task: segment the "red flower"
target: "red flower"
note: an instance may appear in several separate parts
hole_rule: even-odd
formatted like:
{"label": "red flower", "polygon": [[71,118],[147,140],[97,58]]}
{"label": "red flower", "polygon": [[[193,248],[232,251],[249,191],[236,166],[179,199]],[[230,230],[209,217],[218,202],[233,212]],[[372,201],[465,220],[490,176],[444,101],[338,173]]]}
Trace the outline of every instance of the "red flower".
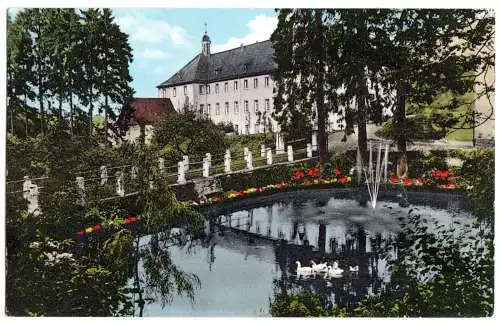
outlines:
{"label": "red flower", "polygon": [[99,224],[98,224],[92,227],[93,232],[94,231],[98,231],[102,229],[102,226]]}
{"label": "red flower", "polygon": [[85,232],[83,229],[81,230],[76,233],[77,235],[82,236],[86,233]]}
{"label": "red flower", "polygon": [[335,175],[340,176],[338,175],[342,175],[343,171],[340,169],[335,169]]}
{"label": "red flower", "polygon": [[339,182],[344,184],[345,183],[346,183],[350,180],[346,177],[343,177],[339,179]]}
{"label": "red flower", "polygon": [[221,201],[221,197],[217,196],[214,196],[211,198],[212,202],[216,202],[216,203]]}
{"label": "red flower", "polygon": [[296,170],[294,176],[295,180],[299,181],[300,180],[305,176],[304,172],[301,170]]}
{"label": "red flower", "polygon": [[393,176],[390,178],[390,182],[393,183],[399,183],[400,181],[400,180],[397,176]]}
{"label": "red flower", "polygon": [[404,185],[408,186],[413,184],[413,180],[411,179],[407,179],[403,180],[403,185]]}

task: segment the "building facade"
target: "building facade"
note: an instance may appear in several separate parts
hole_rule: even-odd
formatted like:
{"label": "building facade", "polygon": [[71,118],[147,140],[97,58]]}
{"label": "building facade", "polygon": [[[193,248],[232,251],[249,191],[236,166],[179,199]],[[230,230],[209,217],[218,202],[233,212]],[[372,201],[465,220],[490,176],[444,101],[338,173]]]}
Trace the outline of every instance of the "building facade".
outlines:
{"label": "building facade", "polygon": [[202,52],[193,59],[166,81],[157,86],[160,98],[169,98],[173,104],[176,111],[184,109],[193,109],[211,119],[216,123],[232,123],[237,134],[250,134],[275,131],[278,123],[271,117],[274,110],[273,103],[274,83],[270,75],[276,67],[273,57],[274,51],[270,41],[264,41],[217,53],[210,54],[210,39],[206,33],[202,39]]}

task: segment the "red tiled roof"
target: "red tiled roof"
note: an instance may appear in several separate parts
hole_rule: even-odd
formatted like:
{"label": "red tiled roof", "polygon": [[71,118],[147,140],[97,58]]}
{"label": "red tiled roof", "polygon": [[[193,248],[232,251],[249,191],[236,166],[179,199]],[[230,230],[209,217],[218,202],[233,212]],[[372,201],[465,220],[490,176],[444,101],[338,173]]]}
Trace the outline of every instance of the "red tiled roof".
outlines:
{"label": "red tiled roof", "polygon": [[169,98],[134,98],[132,105],[133,111],[129,123],[130,125],[141,124],[145,124],[150,125],[155,123],[162,115],[167,114],[176,113],[176,112]]}

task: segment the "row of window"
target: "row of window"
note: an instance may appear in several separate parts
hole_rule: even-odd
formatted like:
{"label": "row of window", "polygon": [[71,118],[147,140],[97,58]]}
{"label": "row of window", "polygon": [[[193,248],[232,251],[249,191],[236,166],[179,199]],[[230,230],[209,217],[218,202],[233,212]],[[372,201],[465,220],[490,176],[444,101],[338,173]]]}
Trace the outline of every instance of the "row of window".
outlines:
{"label": "row of window", "polygon": [[[200,104],[199,108],[201,113],[210,114],[211,114],[211,104],[207,104],[206,110],[204,104]],[[234,101],[233,108],[234,114],[238,114],[239,112],[239,103],[238,101]],[[247,113],[249,112],[249,101],[244,100],[244,112]],[[254,112],[258,112],[259,110],[259,102],[258,100],[254,100]],[[265,110],[268,111],[270,110],[270,99],[265,99]],[[224,106],[224,110],[226,115],[229,114],[229,102],[225,102]],[[216,115],[220,115],[220,104],[216,102],[215,109],[215,113]]]}
{"label": "row of window", "polygon": [[[210,94],[211,92],[211,86],[209,85],[200,85],[199,88],[199,93],[203,95],[204,94]],[[264,80],[264,87],[269,87],[269,77],[265,77]],[[254,78],[253,81],[253,88],[258,88],[258,78]],[[238,81],[234,81],[233,83],[233,87],[234,91],[238,91]],[[243,80],[243,87],[244,89],[248,89],[248,79]],[[177,93],[177,88],[173,86],[172,91],[172,97],[176,97]],[[224,84],[224,93],[228,92],[229,84],[230,83],[226,82]],[[219,83],[215,83],[215,93],[220,93],[219,87]],[[187,86],[184,86],[183,89],[184,95],[187,95]]]}

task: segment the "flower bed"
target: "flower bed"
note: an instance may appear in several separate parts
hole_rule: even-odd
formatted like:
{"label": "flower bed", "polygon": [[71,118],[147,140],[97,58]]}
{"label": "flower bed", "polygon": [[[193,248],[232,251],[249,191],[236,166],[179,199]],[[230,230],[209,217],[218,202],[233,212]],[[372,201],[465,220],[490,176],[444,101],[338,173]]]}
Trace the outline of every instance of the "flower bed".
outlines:
{"label": "flower bed", "polygon": [[81,237],[92,233],[95,233],[107,228],[114,227],[122,225],[126,225],[131,224],[140,220],[140,218],[137,214],[137,216],[133,216],[128,218],[123,219],[115,218],[114,220],[107,223],[103,223],[94,225],[95,226],[88,227],[77,232],[76,231],[76,235]]}
{"label": "flower bed", "polygon": [[[295,169],[293,176],[289,181],[266,185],[261,187],[254,187],[239,191],[230,191],[215,195],[206,198],[188,202],[192,205],[197,206],[217,204],[228,201],[240,199],[252,196],[261,195],[265,193],[283,191],[294,189],[309,188],[344,187],[352,182],[351,176],[346,176],[344,171],[340,169],[333,170],[331,176],[326,178],[320,176],[320,167],[308,168],[303,167]],[[403,179],[393,176],[388,180],[389,184],[411,188],[417,188],[453,190],[464,187],[456,185],[455,178],[450,170],[434,170],[429,173],[429,176],[413,179]]]}

